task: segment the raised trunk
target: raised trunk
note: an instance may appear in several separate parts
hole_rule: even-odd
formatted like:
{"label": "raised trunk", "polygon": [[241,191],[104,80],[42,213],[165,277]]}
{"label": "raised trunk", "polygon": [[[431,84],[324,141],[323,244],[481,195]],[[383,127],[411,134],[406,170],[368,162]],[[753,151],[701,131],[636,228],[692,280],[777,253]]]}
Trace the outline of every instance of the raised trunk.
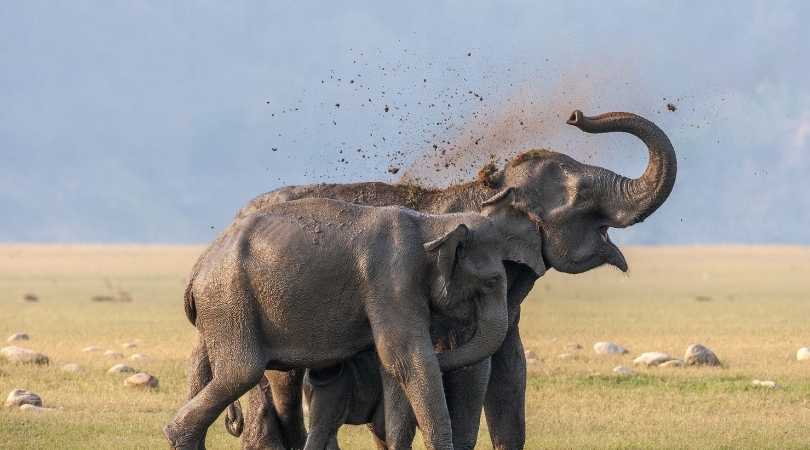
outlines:
{"label": "raised trunk", "polygon": [[604,186],[601,201],[602,212],[610,219],[610,226],[622,228],[643,221],[657,209],[667,199],[674,185],[677,169],[676,155],[669,139],[663,131],[653,123],[635,114],[623,112],[608,113],[592,117],[585,117],[580,110],[575,110],[567,122],[589,133],[624,132],[634,135],[644,142],[649,151],[649,162],[643,175],[636,179],[630,179],[607,170],[600,174]]}
{"label": "raised trunk", "polygon": [[506,296],[504,286],[503,293],[495,298],[484,298],[479,304],[478,326],[475,335],[466,343],[455,349],[436,354],[442,371],[451,371],[477,363],[495,353],[502,344],[508,329],[508,316]]}

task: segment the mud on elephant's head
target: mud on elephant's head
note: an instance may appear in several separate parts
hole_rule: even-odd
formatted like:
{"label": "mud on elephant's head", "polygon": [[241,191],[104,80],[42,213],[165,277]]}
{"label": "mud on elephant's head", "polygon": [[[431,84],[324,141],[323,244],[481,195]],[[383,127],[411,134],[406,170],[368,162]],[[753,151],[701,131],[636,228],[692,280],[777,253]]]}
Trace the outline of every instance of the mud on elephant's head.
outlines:
{"label": "mud on elephant's head", "polygon": [[621,252],[608,236],[608,227],[623,228],[642,221],[655,211],[667,198],[673,187],[677,168],[675,152],[666,134],[653,123],[635,114],[618,112],[587,117],[577,110],[572,113],[567,123],[589,133],[624,132],[635,135],[645,143],[649,152],[649,163],[643,175],[636,179],[629,179],[604,168],[583,164],[563,154],[546,150],[534,150],[521,154],[508,163],[504,169],[487,177],[491,186],[497,188],[508,186],[515,188],[518,206],[539,223],[543,239],[543,253],[546,264],[562,272],[580,273],[608,263],[623,271],[627,271],[627,264]]}
{"label": "mud on elephant's head", "polygon": [[432,261],[432,273],[430,288],[431,307],[435,312],[459,325],[471,327],[477,331],[465,344],[451,351],[438,354],[441,370],[451,370],[471,364],[495,352],[505,337],[508,327],[507,280],[504,260],[523,264],[540,276],[545,272],[544,258],[538,250],[542,248],[542,238],[537,232],[537,225],[516,207],[515,189],[509,187],[483,203],[480,215],[464,214],[465,222],[453,225],[435,240],[424,243],[423,247]]}

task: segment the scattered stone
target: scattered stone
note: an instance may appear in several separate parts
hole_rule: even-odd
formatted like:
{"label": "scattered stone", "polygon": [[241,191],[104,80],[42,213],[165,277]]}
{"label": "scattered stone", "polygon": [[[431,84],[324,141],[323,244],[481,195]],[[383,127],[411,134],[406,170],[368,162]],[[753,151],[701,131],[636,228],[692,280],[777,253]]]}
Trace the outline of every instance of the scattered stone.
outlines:
{"label": "scattered stone", "polygon": [[619,345],[612,342],[596,342],[593,347],[594,351],[598,354],[625,354],[629,351]]}
{"label": "scattered stone", "polygon": [[389,173],[393,175],[398,173],[400,169],[399,167],[391,165],[392,166],[389,166],[387,170],[388,172]]}
{"label": "scattered stone", "polygon": [[129,387],[144,388],[157,388],[159,383],[157,378],[150,374],[144,372],[140,372],[125,379],[124,381],[124,385]]}
{"label": "scattered stone", "polygon": [[697,302],[710,302],[712,301],[712,297],[703,295],[698,295],[694,297]]}
{"label": "scattered stone", "polygon": [[752,381],[752,385],[762,387],[773,389],[775,389],[779,386],[773,381],[769,380],[761,380],[755,379]]}
{"label": "scattered stone", "polygon": [[73,373],[77,373],[81,371],[81,368],[78,364],[74,363],[70,363],[63,365],[61,368],[62,371],[67,372]]}
{"label": "scattered stone", "polygon": [[132,301],[132,297],[128,292],[124,291],[120,291],[117,295],[110,295],[106,294],[102,295],[96,295],[91,297],[91,302],[108,303],[112,303],[119,302],[126,303]]}
{"label": "scattered stone", "polygon": [[129,373],[135,373],[138,371],[137,370],[124,364],[117,364],[113,366],[106,372],[110,374]]}
{"label": "scattered stone", "polygon": [[40,365],[49,363],[48,357],[43,354],[36,352],[32,350],[14,346],[10,346],[0,349],[0,354],[6,358],[9,362],[21,364],[35,364]]}
{"label": "scattered stone", "polygon": [[119,359],[124,357],[123,353],[111,350],[108,350],[104,352],[104,356],[115,359]]}
{"label": "scattered stone", "polygon": [[147,360],[149,359],[147,355],[140,353],[135,353],[129,357],[129,360],[134,361],[140,361]]}
{"label": "scattered stone", "polygon": [[533,351],[531,350],[526,350],[525,353],[524,353],[527,360],[530,359],[539,359],[538,355]]}
{"label": "scattered stone", "polygon": [[684,367],[686,363],[685,362],[684,360],[680,359],[673,359],[668,361],[667,361],[660,364],[659,367],[665,368],[672,367]]}
{"label": "scattered stone", "polygon": [[82,352],[86,352],[90,353],[93,352],[97,352],[101,350],[99,347],[93,346],[89,346],[82,349]]}
{"label": "scattered stone", "polygon": [[24,341],[30,340],[30,336],[26,333],[19,332],[10,336],[7,340],[7,342],[21,341],[26,340]]}
{"label": "scattered stone", "polygon": [[56,409],[52,408],[47,408],[30,404],[23,404],[18,408],[22,411],[29,411],[37,413],[56,411]]}
{"label": "scattered stone", "polygon": [[713,351],[706,347],[700,344],[693,344],[688,347],[685,353],[684,359],[687,365],[698,365],[719,366],[721,365],[719,360]]}
{"label": "scattered stone", "polygon": [[630,375],[634,374],[633,373],[632,369],[628,367],[619,365],[621,366],[618,366],[614,367],[613,372],[617,374],[625,376]]}
{"label": "scattered stone", "polygon": [[127,343],[123,343],[122,346],[125,349],[130,349],[135,348],[137,347],[137,343],[133,342],[125,342]]}
{"label": "scattered stone", "polygon": [[28,302],[38,302],[39,300],[38,296],[32,293],[27,293],[23,295],[23,301]]}
{"label": "scattered stone", "polygon": [[567,343],[565,348],[567,349],[565,350],[577,351],[575,350],[580,350],[583,348],[580,344],[576,343]]}
{"label": "scattered stone", "polygon": [[796,359],[799,361],[803,361],[810,360],[810,348],[806,347],[802,347],[797,351],[796,355]]}
{"label": "scattered stone", "polygon": [[635,359],[634,359],[633,363],[637,365],[657,366],[673,359],[669,354],[661,352],[645,352]]}
{"label": "scattered stone", "polygon": [[40,396],[30,391],[22,389],[13,389],[5,401],[5,407],[19,407],[27,404],[37,406],[42,406],[42,400]]}
{"label": "scattered stone", "polygon": [[574,359],[575,357],[575,355],[571,353],[563,353],[558,355],[558,358],[563,360],[567,360]]}

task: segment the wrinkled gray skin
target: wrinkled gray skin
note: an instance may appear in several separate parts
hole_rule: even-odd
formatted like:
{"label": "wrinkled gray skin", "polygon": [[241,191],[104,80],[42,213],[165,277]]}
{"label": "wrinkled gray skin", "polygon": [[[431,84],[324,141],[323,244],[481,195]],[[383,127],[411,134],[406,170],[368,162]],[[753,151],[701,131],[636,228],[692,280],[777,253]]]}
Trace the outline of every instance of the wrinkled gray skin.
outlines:
{"label": "wrinkled gray skin", "polygon": [[[329,450],[340,450],[337,438],[338,428],[344,424],[367,425],[379,449],[398,448],[410,448],[416,426],[416,421],[407,400],[395,380],[380,371],[376,353],[371,350],[359,354],[326,372],[307,372],[303,384],[304,399],[309,411],[309,431],[306,444],[306,449]],[[386,437],[386,418],[397,428],[391,432],[391,438]],[[396,438],[399,442],[390,441]]]}
{"label": "wrinkled gray skin", "polygon": [[[677,165],[672,145],[663,131],[642,117],[629,113],[609,113],[589,118],[575,110],[567,122],[588,133],[627,132],[640,138],[648,148],[649,163],[641,178],[630,179],[603,168],[583,164],[563,154],[545,150],[533,150],[517,156],[502,169],[476,181],[440,190],[429,190],[407,185],[378,183],[324,184],[284,188],[258,196],[242,209],[235,219],[235,224],[250,214],[280,202],[309,197],[324,197],[371,205],[404,205],[417,210],[435,213],[476,211],[481,201],[506,187],[513,187],[521,209],[537,218],[544,241],[543,254],[546,266],[568,273],[580,273],[603,264],[611,264],[625,272],[628,266],[619,249],[608,239],[608,227],[623,228],[642,221],[656,210],[667,198],[675,181]],[[482,403],[494,449],[523,449],[525,437],[525,410],[526,362],[518,328],[520,304],[532,288],[536,275],[521,265],[507,263],[510,329],[502,346],[489,361],[458,371],[444,374],[444,385],[453,424],[453,437],[456,448],[475,448]],[[274,405],[255,414],[252,407],[246,413],[249,423],[255,423],[265,410],[273,410],[272,424],[259,427],[246,427],[242,439],[244,449],[301,449],[306,439],[300,395],[303,371],[294,370],[288,372],[268,371],[271,389],[251,391],[251,404]]]}
{"label": "wrinkled gray skin", "polygon": [[[309,433],[307,439],[307,447],[314,449],[339,450],[337,439],[338,428],[344,424],[362,425],[367,424],[379,449],[386,448],[385,418],[386,412],[383,400],[383,380],[376,353],[372,351],[365,351],[358,354],[341,364],[333,367],[330,371],[308,372],[304,381],[304,398],[309,410]],[[397,412],[398,416],[408,417],[412,414],[409,410]]]}
{"label": "wrinkled gray skin", "polygon": [[[196,263],[185,298],[186,315],[200,333],[194,361],[207,361],[207,366],[190,375],[190,385],[201,387],[163,430],[174,449],[197,449],[204,445],[205,430],[227,407],[259,382],[265,369],[327,368],[373,346],[377,352],[384,376],[396,381],[413,410],[427,449],[452,449],[452,432],[440,372],[471,365],[491,355],[500,347],[508,329],[505,260],[526,264],[539,277],[545,270],[540,252],[542,242],[535,223],[515,206],[514,190],[507,189],[483,203],[482,213],[427,215],[399,207],[368,207],[334,200],[314,198],[281,203],[259,212],[222,232]],[[431,334],[433,316],[476,330],[465,344],[436,355]]]}

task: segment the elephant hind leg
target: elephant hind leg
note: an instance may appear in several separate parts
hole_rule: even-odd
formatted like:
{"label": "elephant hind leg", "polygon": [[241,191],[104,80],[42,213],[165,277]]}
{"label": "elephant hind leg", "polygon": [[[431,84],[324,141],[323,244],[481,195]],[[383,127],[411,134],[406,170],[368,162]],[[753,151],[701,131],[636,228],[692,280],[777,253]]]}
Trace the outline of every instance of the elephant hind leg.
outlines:
{"label": "elephant hind leg", "polygon": [[[173,419],[164,429],[164,433],[174,449],[197,450],[204,448],[205,434],[208,428],[227,407],[260,381],[268,359],[249,324],[239,323],[238,318],[234,317],[230,327],[224,327],[220,322],[219,331],[229,330],[216,335],[214,339],[207,339],[203,335],[194,356],[198,361],[197,366],[202,369],[191,375],[191,383],[190,394],[195,394],[178,412]],[[205,374],[207,366],[212,376],[209,382],[199,389],[203,377],[198,374]],[[202,358],[202,354],[207,354],[207,358]],[[207,359],[208,363],[200,362]]]}
{"label": "elephant hind leg", "polygon": [[282,436],[288,448],[295,449],[303,448],[307,439],[307,433],[304,423],[302,396],[302,388],[305,369],[293,369],[288,371],[281,371],[271,370],[267,372],[268,379],[272,396],[272,404],[275,409],[281,429]]}

